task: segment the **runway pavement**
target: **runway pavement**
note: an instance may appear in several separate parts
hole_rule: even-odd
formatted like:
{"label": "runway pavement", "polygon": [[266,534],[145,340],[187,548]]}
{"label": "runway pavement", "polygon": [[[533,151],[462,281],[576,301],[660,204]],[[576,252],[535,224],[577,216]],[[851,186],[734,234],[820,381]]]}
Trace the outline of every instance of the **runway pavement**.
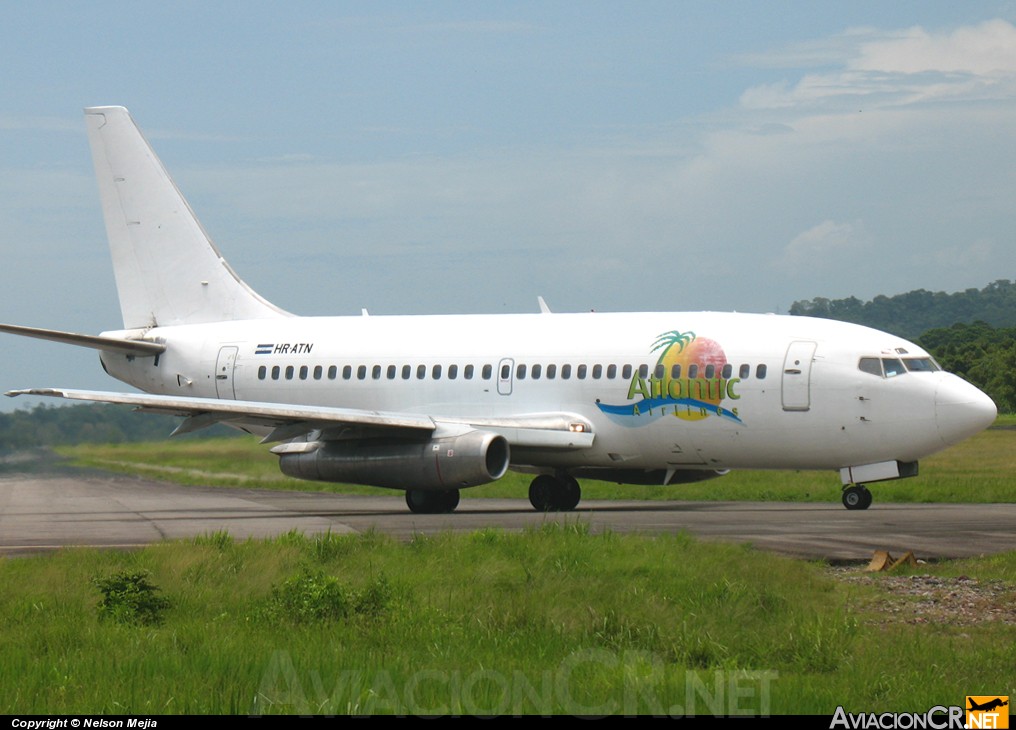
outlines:
{"label": "runway pavement", "polygon": [[747,542],[765,550],[802,558],[846,561],[870,559],[873,550],[888,550],[895,555],[911,550],[922,559],[956,558],[1016,550],[1016,504],[875,504],[867,511],[848,511],[839,504],[720,502],[583,501],[573,513],[543,514],[533,511],[526,499],[463,499],[456,513],[442,515],[415,515],[408,511],[401,492],[378,491],[377,497],[314,493],[183,486],[128,477],[68,472],[25,474],[9,473],[0,476],[0,554],[24,554],[72,546],[136,547],[166,539],[187,538],[222,530],[239,539],[277,535],[294,529],[309,534],[325,532],[352,533],[374,529],[402,538],[420,533],[487,528],[521,529],[550,521],[589,524],[591,531],[670,533],[685,530],[703,539]]}

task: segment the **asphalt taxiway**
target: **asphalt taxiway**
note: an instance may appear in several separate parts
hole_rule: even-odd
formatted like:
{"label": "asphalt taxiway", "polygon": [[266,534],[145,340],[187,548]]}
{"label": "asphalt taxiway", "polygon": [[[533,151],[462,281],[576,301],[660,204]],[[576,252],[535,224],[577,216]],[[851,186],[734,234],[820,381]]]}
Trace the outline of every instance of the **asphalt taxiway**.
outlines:
{"label": "asphalt taxiway", "polygon": [[1016,504],[879,504],[864,511],[848,511],[838,503],[635,501],[583,501],[573,513],[536,513],[521,494],[519,499],[464,498],[454,514],[420,515],[408,512],[401,491],[362,496],[175,485],[125,476],[66,472],[0,475],[0,554],[24,554],[75,546],[132,548],[167,539],[188,538],[224,530],[237,539],[271,536],[294,530],[306,533],[354,533],[374,529],[403,539],[421,533],[488,528],[523,529],[549,522],[586,523],[591,531],[666,533],[684,531],[704,539],[743,542],[784,555],[834,561],[868,560],[874,550],[887,550],[896,555],[912,550],[918,558],[935,559],[976,556],[1016,550]]}

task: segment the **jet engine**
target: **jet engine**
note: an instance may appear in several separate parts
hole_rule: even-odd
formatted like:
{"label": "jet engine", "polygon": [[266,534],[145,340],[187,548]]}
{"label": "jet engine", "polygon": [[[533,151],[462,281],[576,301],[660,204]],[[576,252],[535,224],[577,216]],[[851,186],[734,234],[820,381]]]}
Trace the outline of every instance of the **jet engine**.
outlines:
{"label": "jet engine", "polygon": [[280,469],[286,475],[307,480],[350,483],[409,490],[444,490],[475,486],[499,479],[507,470],[510,459],[510,446],[503,436],[490,432],[472,430],[459,434],[420,440],[373,439],[324,441],[285,444],[272,450],[280,455]]}

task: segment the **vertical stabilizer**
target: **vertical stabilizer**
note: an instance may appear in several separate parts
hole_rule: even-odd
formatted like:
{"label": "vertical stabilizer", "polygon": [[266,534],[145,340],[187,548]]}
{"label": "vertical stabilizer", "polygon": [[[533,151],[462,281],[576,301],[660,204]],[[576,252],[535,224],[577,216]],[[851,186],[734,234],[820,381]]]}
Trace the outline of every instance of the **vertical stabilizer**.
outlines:
{"label": "vertical stabilizer", "polygon": [[125,329],[245,319],[273,318],[288,315],[261,297],[239,278],[220,255],[125,107],[97,107],[84,110]]}

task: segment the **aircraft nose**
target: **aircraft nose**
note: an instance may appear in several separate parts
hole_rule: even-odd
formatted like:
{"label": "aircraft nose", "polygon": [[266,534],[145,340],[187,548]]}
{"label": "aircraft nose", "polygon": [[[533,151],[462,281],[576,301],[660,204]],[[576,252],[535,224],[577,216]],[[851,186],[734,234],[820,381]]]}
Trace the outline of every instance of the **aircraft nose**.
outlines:
{"label": "aircraft nose", "polygon": [[993,423],[997,416],[997,409],[992,399],[974,386],[955,376],[951,376],[941,382],[936,390],[935,403],[936,421],[941,438],[947,444],[951,445],[982,431]]}

